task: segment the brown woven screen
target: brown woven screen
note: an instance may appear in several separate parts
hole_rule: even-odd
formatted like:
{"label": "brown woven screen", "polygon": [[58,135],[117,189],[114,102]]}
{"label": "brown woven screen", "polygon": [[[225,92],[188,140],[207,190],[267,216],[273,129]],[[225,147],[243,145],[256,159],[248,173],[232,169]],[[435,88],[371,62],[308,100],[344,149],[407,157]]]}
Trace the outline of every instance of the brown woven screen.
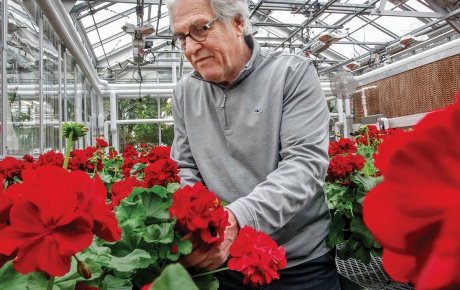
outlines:
{"label": "brown woven screen", "polygon": [[[460,91],[460,54],[452,56],[384,79],[372,83],[366,84],[365,87],[374,85],[378,88],[365,91],[368,113],[368,115],[384,114],[386,118],[391,118],[423,113],[438,109],[454,103],[455,99],[455,94]],[[363,114],[361,99],[361,93],[356,93],[353,97],[355,123],[359,123]]]}

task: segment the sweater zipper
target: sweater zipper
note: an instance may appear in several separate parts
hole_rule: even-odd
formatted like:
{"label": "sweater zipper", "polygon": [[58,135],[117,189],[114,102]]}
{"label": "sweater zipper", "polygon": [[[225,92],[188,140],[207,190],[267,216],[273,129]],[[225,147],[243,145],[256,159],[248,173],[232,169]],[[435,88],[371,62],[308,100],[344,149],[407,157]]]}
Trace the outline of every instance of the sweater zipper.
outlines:
{"label": "sweater zipper", "polygon": [[227,90],[223,90],[223,101],[221,105],[221,106],[223,113],[224,129],[227,130],[229,129],[227,115],[226,108]]}

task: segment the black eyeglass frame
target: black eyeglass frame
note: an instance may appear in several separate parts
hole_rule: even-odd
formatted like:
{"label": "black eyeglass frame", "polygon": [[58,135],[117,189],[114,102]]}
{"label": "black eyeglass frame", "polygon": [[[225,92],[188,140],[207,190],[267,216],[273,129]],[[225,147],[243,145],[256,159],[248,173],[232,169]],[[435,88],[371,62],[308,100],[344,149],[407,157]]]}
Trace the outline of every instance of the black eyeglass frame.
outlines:
{"label": "black eyeglass frame", "polygon": [[[172,39],[172,44],[177,47],[183,50],[185,50],[185,41],[187,37],[191,38],[195,41],[200,43],[206,40],[208,36],[207,30],[220,18],[216,17],[203,26],[199,27],[192,27],[187,34],[186,34],[182,36],[178,35],[174,35]],[[196,28],[203,29],[206,33],[203,39],[199,40],[195,39],[196,35],[194,38],[191,33],[193,29],[198,29]],[[184,41],[183,43],[181,39],[185,40]],[[182,47],[182,43],[184,44]],[[179,44],[181,45],[176,45]]]}

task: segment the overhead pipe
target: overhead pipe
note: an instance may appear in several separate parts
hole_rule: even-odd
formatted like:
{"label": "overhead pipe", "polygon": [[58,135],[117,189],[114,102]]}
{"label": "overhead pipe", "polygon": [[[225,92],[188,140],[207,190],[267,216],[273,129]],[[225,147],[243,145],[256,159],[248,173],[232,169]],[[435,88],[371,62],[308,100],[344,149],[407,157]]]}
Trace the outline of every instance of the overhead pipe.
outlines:
{"label": "overhead pipe", "polygon": [[[416,61],[426,61],[430,59],[430,57],[438,53],[442,53],[442,58],[448,57],[452,55],[460,53],[460,38],[455,40],[454,40],[417,54],[403,59],[393,63],[374,70],[367,73],[359,76],[355,76],[355,79],[359,86],[378,80],[389,76],[382,74],[384,72],[392,70],[396,68],[400,68],[407,64],[412,63]],[[376,77],[371,80],[373,81],[367,81],[365,82],[363,81],[372,77]],[[409,67],[406,69],[412,69],[415,67]],[[450,50],[452,52],[447,52]],[[397,72],[400,73],[400,71]]]}
{"label": "overhead pipe", "polygon": [[76,62],[84,73],[93,86],[96,93],[100,95],[101,93],[99,86],[107,87],[108,82],[99,78],[90,61],[83,45],[79,40],[80,38],[74,27],[69,15],[65,9],[61,1],[57,0],[37,0],[38,5],[39,5],[54,29],[67,49],[71,52]]}

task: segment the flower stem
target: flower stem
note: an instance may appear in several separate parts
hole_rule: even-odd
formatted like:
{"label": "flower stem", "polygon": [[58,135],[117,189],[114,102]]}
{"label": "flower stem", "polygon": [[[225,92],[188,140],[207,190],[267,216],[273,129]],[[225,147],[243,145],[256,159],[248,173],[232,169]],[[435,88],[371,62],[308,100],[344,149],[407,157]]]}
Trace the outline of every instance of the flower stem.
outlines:
{"label": "flower stem", "polygon": [[55,278],[55,276],[50,276],[50,277],[47,284],[47,290],[52,290]]}
{"label": "flower stem", "polygon": [[230,269],[227,267],[223,267],[225,268],[221,268],[214,270],[202,273],[197,274],[192,276],[192,278],[200,277],[213,274],[216,273],[228,270]]}
{"label": "flower stem", "polygon": [[67,143],[65,155],[63,167],[65,169],[67,169],[69,157],[70,157],[70,152],[72,143],[73,131],[70,131],[69,136],[67,139]]}

